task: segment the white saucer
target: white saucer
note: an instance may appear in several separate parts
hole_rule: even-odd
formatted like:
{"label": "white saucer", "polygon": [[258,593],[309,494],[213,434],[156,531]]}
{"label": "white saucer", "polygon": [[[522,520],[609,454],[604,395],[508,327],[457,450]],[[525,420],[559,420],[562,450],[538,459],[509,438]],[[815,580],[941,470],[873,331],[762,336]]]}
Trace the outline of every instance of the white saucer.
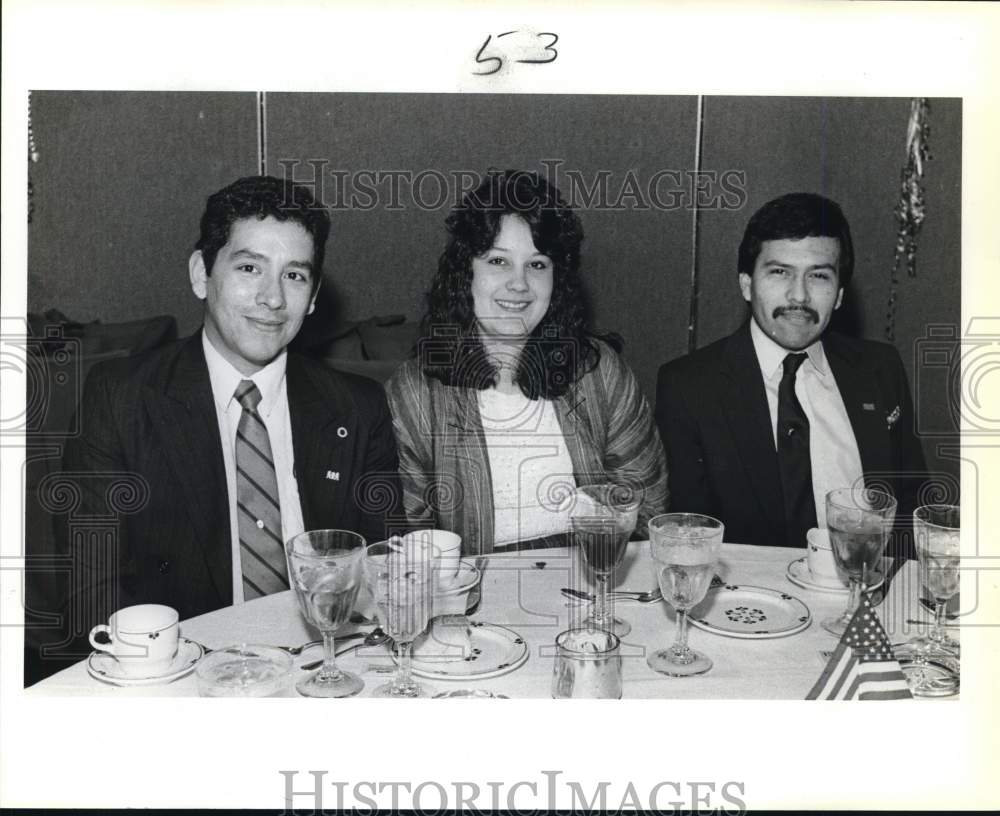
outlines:
{"label": "white saucer", "polygon": [[806,629],[811,623],[811,613],[807,606],[799,599],[774,589],[751,586],[727,585],[712,591],[702,603],[691,611],[689,621],[691,626],[724,636],[746,639],[758,639],[788,636]]}
{"label": "white saucer", "polygon": [[181,636],[178,641],[178,651],[169,667],[161,674],[150,676],[127,675],[122,671],[120,663],[111,655],[105,652],[93,651],[87,660],[87,671],[91,676],[100,681],[119,686],[146,686],[166,684],[185,676],[192,671],[197,663],[204,655],[205,651],[203,645]]}
{"label": "white saucer", "polygon": [[[849,588],[838,579],[825,579],[813,575],[808,568],[807,556],[804,556],[789,563],[786,569],[786,578],[795,585],[812,591],[845,595],[849,593]],[[884,571],[878,567],[872,576],[875,580],[867,587],[869,591],[878,588],[884,581]]]}
{"label": "white saucer", "polygon": [[515,670],[528,659],[528,648],[523,638],[511,629],[494,624],[470,621],[469,626],[469,647],[466,655],[413,655],[412,673],[420,677],[438,679],[485,679],[499,676]]}

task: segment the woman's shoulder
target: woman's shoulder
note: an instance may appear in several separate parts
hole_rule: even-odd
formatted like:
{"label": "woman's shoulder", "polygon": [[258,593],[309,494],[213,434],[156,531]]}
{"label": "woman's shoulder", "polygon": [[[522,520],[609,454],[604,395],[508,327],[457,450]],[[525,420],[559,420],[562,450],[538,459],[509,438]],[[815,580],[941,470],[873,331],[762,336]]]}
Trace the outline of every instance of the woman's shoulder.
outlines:
{"label": "woman's shoulder", "polygon": [[584,368],[585,373],[582,377],[598,376],[607,382],[613,382],[619,380],[623,377],[631,376],[631,370],[620,353],[610,343],[598,337],[591,337],[589,341],[599,358],[595,364],[588,361]]}
{"label": "woman's shoulder", "polygon": [[385,383],[386,394],[393,394],[405,391],[411,391],[415,388],[427,388],[429,379],[423,372],[422,367],[418,358],[412,358],[403,362],[394,372]]}

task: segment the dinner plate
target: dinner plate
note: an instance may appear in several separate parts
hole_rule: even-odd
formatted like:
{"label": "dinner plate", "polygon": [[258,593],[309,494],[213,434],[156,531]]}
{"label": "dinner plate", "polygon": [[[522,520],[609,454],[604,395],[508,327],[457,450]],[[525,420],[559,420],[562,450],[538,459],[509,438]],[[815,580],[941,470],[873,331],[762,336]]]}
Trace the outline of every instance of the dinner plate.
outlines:
{"label": "dinner plate", "polygon": [[178,651],[168,669],[160,674],[145,676],[126,675],[122,670],[120,663],[110,654],[98,651],[92,652],[87,661],[87,671],[95,679],[118,686],[150,686],[170,683],[192,672],[198,662],[205,654],[204,647],[197,642],[181,636],[178,641]]}
{"label": "dinner plate", "polygon": [[[834,594],[847,595],[850,589],[838,580],[821,578],[813,575],[809,570],[807,556],[791,561],[786,568],[786,578],[795,585],[813,591]],[[869,591],[878,588],[884,581],[884,573],[881,568],[876,568],[872,576],[875,580],[867,587]]]}
{"label": "dinner plate", "polygon": [[523,638],[511,629],[494,624],[469,621],[469,647],[465,655],[412,655],[412,673],[421,677],[439,679],[485,679],[499,676],[518,669],[528,659],[528,648]]}
{"label": "dinner plate", "polygon": [[775,638],[794,634],[807,628],[811,621],[811,614],[807,606],[795,597],[774,589],[752,586],[741,586],[729,584],[712,591],[703,602],[693,609],[689,616],[690,624],[697,628],[728,637],[751,639]]}

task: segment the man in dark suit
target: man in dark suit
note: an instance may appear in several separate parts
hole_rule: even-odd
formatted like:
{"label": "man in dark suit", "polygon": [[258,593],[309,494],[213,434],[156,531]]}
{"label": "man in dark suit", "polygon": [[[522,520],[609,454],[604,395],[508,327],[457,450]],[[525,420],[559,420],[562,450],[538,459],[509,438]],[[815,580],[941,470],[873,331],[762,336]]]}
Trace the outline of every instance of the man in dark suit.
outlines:
{"label": "man in dark suit", "polygon": [[[348,528],[375,542],[386,536],[385,521],[397,508],[397,455],[389,412],[381,386],[366,378],[339,372],[285,350],[313,308],[321,279],[329,217],[305,189],[271,177],[243,178],[209,197],[189,269],[192,290],[205,304],[203,328],[192,337],[153,352],[95,367],[88,379],[79,410],[81,435],[67,444],[62,479],[68,499],[67,512],[56,517],[58,537],[73,561],[69,602],[59,610],[63,617],[62,644],[49,655],[78,659],[90,650],[79,639],[116,609],[136,603],[162,603],[176,608],[183,619],[290,587],[282,543],[305,529]],[[116,534],[95,538],[79,520],[103,517],[118,523]]]}
{"label": "man in dark suit", "polygon": [[826,330],[853,274],[853,247],[848,224],[837,203],[814,194],[792,193],[765,204],[749,221],[738,252],[739,286],[750,308],[750,319],[734,334],[662,366],[658,376],[656,416],[668,458],[670,510],[708,513],[725,522],[727,541],[761,545],[803,547],[808,528],[825,525],[825,492],[861,482],[890,489],[898,499],[897,518],[906,519],[913,509],[917,487],[926,469],[922,449],[915,435],[911,395],[899,354],[893,346],[843,336]]}

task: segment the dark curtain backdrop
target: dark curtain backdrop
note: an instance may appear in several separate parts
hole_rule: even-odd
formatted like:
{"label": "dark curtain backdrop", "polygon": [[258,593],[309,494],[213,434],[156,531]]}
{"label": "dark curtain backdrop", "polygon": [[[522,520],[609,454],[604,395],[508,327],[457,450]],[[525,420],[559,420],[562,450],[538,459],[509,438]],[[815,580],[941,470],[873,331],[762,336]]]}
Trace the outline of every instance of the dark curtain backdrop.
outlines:
{"label": "dark curtain backdrop", "polygon": [[[40,162],[31,166],[34,208],[29,233],[29,312],[57,308],[75,320],[129,321],[164,313],[176,316],[182,336],[200,324],[200,305],[189,289],[186,264],[206,195],[239,176],[257,172],[263,159],[272,174],[296,161],[295,176],[312,180],[314,166],[335,171],[475,172],[502,166],[544,171],[543,161],[558,162],[563,191],[568,170],[589,186],[605,172],[608,189],[601,202],[580,208],[586,234],[584,265],[596,326],[625,336],[627,357],[652,399],[657,365],[687,351],[690,279],[695,261],[701,282],[697,344],[704,345],[732,331],[746,315],[735,277],[736,247],[747,219],[766,199],[791,190],[814,190],[839,200],[852,224],[857,256],[855,279],[838,321],[848,332],[882,340],[896,228],[893,214],[905,152],[909,99],[706,97],[702,108],[700,170],[738,173],[740,196],[719,197],[719,187],[706,180],[696,242],[691,208],[680,192],[696,165],[699,126],[697,97],[410,94],[267,94],[263,154],[259,135],[260,107],[255,93],[45,92],[32,94],[33,121]],[[443,244],[443,221],[454,192],[436,208],[418,207],[404,184],[398,209],[388,209],[383,183],[377,207],[334,210],[322,307],[315,320],[338,322],[397,312],[416,320]],[[927,219],[919,242],[918,277],[900,282],[895,339],[913,383],[919,343],[931,326],[960,324],[961,101],[931,101],[931,160],[926,171]],[[916,393],[925,413],[948,418],[948,392],[932,384]],[[957,434],[925,443],[930,465],[957,476],[957,460],[937,457],[937,443],[957,442]],[[648,181],[664,169],[682,174],[660,179],[661,208],[648,201]],[[433,177],[421,188],[425,205],[440,197]],[[327,174],[323,194],[330,204],[339,190]],[[638,195],[627,195],[630,175],[638,182]]]}

